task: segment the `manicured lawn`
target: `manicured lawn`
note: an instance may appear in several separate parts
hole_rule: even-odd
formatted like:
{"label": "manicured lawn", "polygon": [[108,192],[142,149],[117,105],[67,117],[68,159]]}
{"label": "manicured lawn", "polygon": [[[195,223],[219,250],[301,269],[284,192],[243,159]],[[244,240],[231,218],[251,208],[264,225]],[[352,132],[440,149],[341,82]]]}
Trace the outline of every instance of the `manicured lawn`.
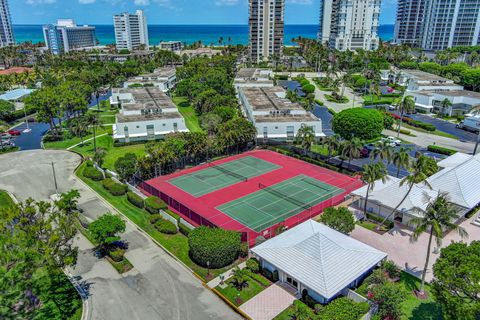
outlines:
{"label": "manicured lawn", "polygon": [[192,132],[203,132],[203,130],[200,125],[198,117],[194,109],[190,104],[187,98],[185,97],[178,96],[173,98],[173,102],[178,106],[179,111],[185,119],[186,125],[188,129]]}
{"label": "manicured lawn", "polygon": [[249,277],[248,286],[239,291],[236,287],[234,287],[230,280],[225,281],[229,285],[224,288],[218,286],[215,288],[231,302],[237,306],[239,306],[258,294],[267,287],[263,286],[258,282]]}
{"label": "manicured lawn", "polygon": [[[134,153],[139,157],[146,154],[144,144],[136,144],[116,147],[114,144],[113,138],[109,135],[105,136],[102,136],[97,139],[97,148],[101,148],[107,151],[104,161],[103,167],[114,171],[114,163],[118,158],[123,156],[127,153]],[[72,149],[72,150],[81,154],[86,157],[91,157],[94,155],[94,151],[93,140],[90,140],[82,146],[78,146]]]}
{"label": "manicured lawn", "polygon": [[294,308],[292,304],[291,306],[286,309],[276,316],[273,320],[292,320],[293,316],[293,314]]}
{"label": "manicured lawn", "polygon": [[[427,320],[438,320],[442,319],[441,307],[438,303],[434,301],[431,291],[430,286],[426,285],[426,290],[428,293],[428,298],[422,300],[417,298],[413,293],[413,291],[420,288],[421,282],[419,279],[405,272],[402,272],[398,284],[403,287],[408,294],[407,298],[403,304],[402,307],[404,314],[401,320],[414,320],[418,319]],[[366,295],[369,289],[363,283],[356,291],[362,295]]]}
{"label": "manicured lawn", "polygon": [[[82,142],[82,139],[79,137],[71,137],[73,138],[62,140],[64,141],[49,142],[45,142],[44,145],[45,149],[66,149],[77,144]],[[112,134],[112,127],[110,126],[99,126],[96,131],[96,136],[98,136],[106,133],[108,134]],[[93,133],[91,129],[90,128],[90,133],[83,138],[83,141],[93,138]]]}
{"label": "manicured lawn", "polygon": [[3,191],[0,190],[0,209],[6,208],[11,206],[15,204],[7,192]]}
{"label": "manicured lawn", "polygon": [[365,104],[368,104],[372,102],[381,102],[385,104],[394,104],[398,102],[401,98],[402,97],[398,97],[382,96],[383,95],[378,96],[369,94],[362,96],[365,102]]}
{"label": "manicured lawn", "polygon": [[[168,235],[160,233],[149,221],[150,214],[144,210],[136,207],[129,202],[125,196],[114,196],[104,189],[101,182],[96,182],[83,176],[83,170],[87,163],[83,163],[76,171],[76,175],[107,201],[114,207],[125,215],[139,227],[149,234],[153,238],[163,245],[166,249],[189,267],[201,277],[205,280],[208,270],[195,264],[190,258],[189,255],[188,239],[180,233],[173,235]],[[233,266],[229,266],[221,269],[210,269],[210,273],[214,278],[232,267]]]}
{"label": "manicured lawn", "polygon": [[325,147],[321,145],[313,145],[311,149],[312,152],[318,153],[325,156],[328,156],[328,149]]}
{"label": "manicured lawn", "polygon": [[456,140],[458,139],[457,137],[453,135],[439,130],[431,131],[424,130],[424,129],[412,126],[405,123],[402,123],[402,128],[407,128],[405,129],[413,130],[426,133],[444,137],[451,138]]}

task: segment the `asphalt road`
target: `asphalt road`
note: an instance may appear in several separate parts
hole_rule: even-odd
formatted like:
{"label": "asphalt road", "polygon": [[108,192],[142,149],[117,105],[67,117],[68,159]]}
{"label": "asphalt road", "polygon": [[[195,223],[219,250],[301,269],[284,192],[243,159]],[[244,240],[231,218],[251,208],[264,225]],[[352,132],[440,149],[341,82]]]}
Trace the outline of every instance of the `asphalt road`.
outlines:
{"label": "asphalt road", "polygon": [[333,130],[332,129],[332,122],[333,116],[329,113],[327,108],[315,104],[315,108],[312,112],[315,116],[321,119],[322,123],[322,129],[323,133],[327,136],[330,136],[334,134]]}
{"label": "asphalt road", "polygon": [[[126,232],[121,235],[129,247],[126,256],[135,268],[121,276],[106,260],[97,258],[92,251],[93,246],[80,234],[74,241],[79,248],[77,265],[70,272],[89,294],[87,319],[116,320],[130,320],[169,319],[179,320],[242,319],[235,313],[186,269],[159,247],[131,223],[127,223]],[[83,209],[86,219],[92,220],[105,213],[115,211],[78,179],[73,172],[81,160],[78,155],[66,151],[54,150],[35,150],[0,155],[0,189],[10,190],[20,201],[30,197],[39,200],[45,200],[55,193],[55,187],[51,162],[54,162],[59,192],[64,192],[74,188],[80,191],[82,196],[78,206]]]}

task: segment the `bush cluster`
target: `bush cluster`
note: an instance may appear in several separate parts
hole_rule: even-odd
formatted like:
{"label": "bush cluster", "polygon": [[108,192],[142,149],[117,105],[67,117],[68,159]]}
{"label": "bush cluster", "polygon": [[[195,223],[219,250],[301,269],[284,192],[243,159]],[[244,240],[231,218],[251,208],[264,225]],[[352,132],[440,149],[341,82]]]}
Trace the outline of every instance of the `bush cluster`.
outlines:
{"label": "bush cluster", "polygon": [[88,178],[95,181],[99,181],[103,180],[103,174],[98,170],[93,167],[86,166],[83,171],[83,175]]}
{"label": "bush cluster", "polygon": [[240,233],[223,229],[201,226],[189,232],[188,241],[190,249],[190,256],[194,262],[201,266],[207,267],[207,262],[209,262],[211,268],[221,268],[230,264],[238,257],[240,249],[241,241]]}
{"label": "bush cluster", "polygon": [[151,196],[147,198],[144,200],[145,208],[148,212],[152,214],[156,214],[160,212],[160,210],[164,210],[167,209],[167,206],[164,201],[163,201],[159,198],[155,196]]}
{"label": "bush cluster", "polygon": [[356,137],[362,140],[367,140],[381,136],[381,134],[384,128],[384,119],[382,113],[379,111],[374,109],[356,108],[352,108],[341,111],[333,116],[333,130],[343,138],[346,139],[350,139]]}
{"label": "bush cluster", "polygon": [[126,185],[122,184],[116,182],[110,178],[106,178],[102,182],[103,187],[109,191],[112,195],[117,196],[125,195],[127,192],[128,188]]}
{"label": "bush cluster", "polygon": [[129,202],[137,207],[142,209],[144,206],[144,200],[138,195],[134,192],[131,191],[127,192],[127,198]]}
{"label": "bush cluster", "polygon": [[161,215],[159,214],[151,214],[149,218],[149,222],[152,224],[154,224],[160,220],[162,220],[163,219]]}
{"label": "bush cluster", "polygon": [[[380,223],[385,219],[381,217],[371,213],[367,212],[366,217],[367,215],[367,218],[373,221]],[[386,220],[384,224],[388,227],[387,228],[391,229],[394,227],[394,223],[392,221]]]}
{"label": "bush cluster", "polygon": [[122,261],[125,253],[125,250],[120,248],[116,248],[115,250],[111,250],[108,254],[113,261],[118,262]]}
{"label": "bush cluster", "polygon": [[259,261],[255,258],[251,258],[246,261],[246,268],[253,272],[254,273],[258,273],[260,270],[260,266]]}
{"label": "bush cluster", "polygon": [[155,228],[160,232],[166,234],[176,234],[177,232],[178,231],[176,225],[171,222],[167,220],[163,219],[161,219],[155,223]]}
{"label": "bush cluster", "polygon": [[323,306],[316,305],[315,308],[318,315],[318,320],[355,320],[359,319],[368,312],[370,307],[368,302],[357,303],[350,299],[346,297],[342,297],[334,300],[327,305]]}
{"label": "bush cluster", "polygon": [[184,224],[183,223],[179,223],[178,225],[180,233],[181,233],[186,236],[188,236],[191,231],[191,229]]}
{"label": "bush cluster", "polygon": [[408,117],[404,117],[402,121],[412,126],[416,127],[432,132],[436,130],[436,128],[434,125],[420,121],[416,120],[414,120]]}
{"label": "bush cluster", "polygon": [[447,148],[435,145],[429,145],[427,148],[428,151],[437,153],[447,155],[449,156],[454,154],[458,152],[457,151],[452,149]]}

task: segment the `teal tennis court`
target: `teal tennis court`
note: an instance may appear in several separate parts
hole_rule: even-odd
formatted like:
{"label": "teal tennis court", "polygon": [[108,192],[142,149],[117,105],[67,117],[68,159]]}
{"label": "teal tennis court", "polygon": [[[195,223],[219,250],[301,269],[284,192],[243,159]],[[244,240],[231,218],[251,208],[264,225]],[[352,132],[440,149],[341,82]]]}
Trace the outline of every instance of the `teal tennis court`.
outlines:
{"label": "teal tennis court", "polygon": [[299,175],[274,185],[267,187],[259,184],[259,190],[246,196],[217,207],[217,209],[227,215],[253,230],[259,232],[263,230],[303,211],[312,209],[312,207],[346,191],[311,177],[304,175]]}
{"label": "teal tennis court", "polygon": [[280,168],[280,166],[252,156],[248,156],[236,160],[216,165],[211,165],[207,168],[169,180],[168,182],[195,197],[199,197],[224,188],[240,182],[246,181],[251,178],[256,177]]}

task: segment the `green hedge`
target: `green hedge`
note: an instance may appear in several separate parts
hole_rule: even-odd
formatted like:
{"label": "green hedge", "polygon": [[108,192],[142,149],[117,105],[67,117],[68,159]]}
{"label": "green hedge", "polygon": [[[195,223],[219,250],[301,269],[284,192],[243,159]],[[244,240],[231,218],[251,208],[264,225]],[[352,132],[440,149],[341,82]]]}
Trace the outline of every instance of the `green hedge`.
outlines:
{"label": "green hedge", "polygon": [[344,96],[342,97],[338,100],[336,99],[331,95],[326,94],[325,96],[326,100],[330,102],[341,103],[348,103],[349,101],[349,99],[348,98]]}
{"label": "green hedge", "polygon": [[[383,222],[384,218],[374,214],[367,212],[366,217],[371,220],[376,222],[381,223]],[[387,220],[386,220],[384,224],[386,226],[390,229],[392,229],[394,226],[394,222]]]}
{"label": "green hedge", "polygon": [[131,191],[130,191],[128,192],[127,193],[127,197],[128,201],[137,207],[142,209],[143,207],[144,209],[144,201],[142,197]]}
{"label": "green hedge", "polygon": [[145,208],[148,212],[152,214],[156,214],[160,212],[160,210],[166,210],[167,206],[164,201],[159,198],[155,196],[151,196],[147,198],[144,200]]}
{"label": "green hedge", "polygon": [[151,214],[149,218],[150,223],[153,224],[154,224],[159,221],[163,219],[161,215],[159,214]]}
{"label": "green hedge", "polygon": [[86,166],[83,171],[83,175],[88,178],[95,181],[99,181],[103,180],[103,174],[98,170],[93,167]]}
{"label": "green hedge", "polygon": [[166,234],[176,234],[177,232],[178,231],[176,225],[171,222],[163,219],[158,221],[155,224],[155,228],[160,232]]}
{"label": "green hedge", "polygon": [[427,148],[428,151],[437,153],[447,155],[449,156],[454,154],[458,152],[457,151],[452,149],[447,148],[438,146],[436,145],[429,145]]}
{"label": "green hedge", "polygon": [[121,196],[126,194],[128,189],[127,185],[121,184],[116,182],[110,178],[109,178],[102,180],[102,184],[105,189],[109,191],[112,195],[117,196]]}
{"label": "green hedge", "polygon": [[178,225],[180,233],[181,233],[186,236],[188,236],[191,231],[191,229],[185,225],[181,223],[178,224]]}
{"label": "green hedge", "polygon": [[420,121],[411,119],[412,118],[404,117],[403,119],[403,123],[404,122],[415,127],[416,127],[432,132],[436,131],[436,127],[434,125]]}
{"label": "green hedge", "polygon": [[227,266],[236,260],[239,254],[241,241],[240,233],[232,231],[225,230],[218,228],[212,228],[201,226],[189,232],[188,240],[190,251],[190,256],[194,262],[201,266],[206,267],[208,266],[207,261],[209,264],[210,268],[221,268]]}
{"label": "green hedge", "polygon": [[180,216],[172,211],[168,209],[163,210],[169,215],[174,218],[177,222],[180,221]]}
{"label": "green hedge", "polygon": [[315,308],[317,312],[319,320],[358,320],[369,311],[370,305],[366,302],[358,303],[346,297],[342,297],[336,299],[332,301],[327,305],[323,306],[316,305]]}

